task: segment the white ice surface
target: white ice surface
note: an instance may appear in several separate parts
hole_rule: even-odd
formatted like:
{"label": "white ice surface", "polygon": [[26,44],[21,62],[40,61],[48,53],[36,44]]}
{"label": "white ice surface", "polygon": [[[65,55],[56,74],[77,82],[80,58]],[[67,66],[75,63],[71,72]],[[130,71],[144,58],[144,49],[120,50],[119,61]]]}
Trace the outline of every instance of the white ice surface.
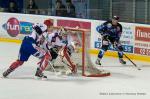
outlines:
{"label": "white ice surface", "polygon": [[[103,67],[98,67],[107,70],[111,72],[111,76],[107,77],[97,78],[75,77],[58,77],[54,75],[48,75],[48,79],[47,81],[37,80],[33,79],[36,69],[38,60],[34,57],[30,57],[29,61],[15,71],[10,75],[8,79],[0,78],[0,99],[128,99],[150,99],[150,63],[142,62],[135,61],[139,67],[140,65],[142,69],[143,70],[139,71],[131,65],[131,63],[127,61],[127,65],[125,66],[119,64],[118,59],[114,58],[106,57],[104,57],[102,61]],[[4,43],[0,42],[0,77],[4,71],[8,68],[11,63],[12,62],[17,59],[17,57],[20,45],[12,43]],[[95,61],[96,57],[92,56],[93,61]],[[143,93],[143,95],[140,95],[136,93]],[[106,95],[101,95],[103,94],[108,94]]]}

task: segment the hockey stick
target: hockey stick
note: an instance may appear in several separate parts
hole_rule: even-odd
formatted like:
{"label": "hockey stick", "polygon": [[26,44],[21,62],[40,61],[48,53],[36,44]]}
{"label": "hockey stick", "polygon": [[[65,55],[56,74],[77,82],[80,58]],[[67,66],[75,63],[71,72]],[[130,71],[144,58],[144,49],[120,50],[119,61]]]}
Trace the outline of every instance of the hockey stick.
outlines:
{"label": "hockey stick", "polygon": [[140,70],[142,69],[138,67],[127,55],[123,53],[123,54],[134,66],[139,70]]}
{"label": "hockey stick", "polygon": [[[135,67],[139,70],[140,70],[142,69],[138,67],[128,56],[124,53],[123,54]],[[116,45],[113,44],[113,48],[117,49],[116,50],[116,51],[120,51],[119,50]],[[110,44],[112,44],[109,39],[107,39]]]}
{"label": "hockey stick", "polygon": [[60,75],[60,72],[57,72],[53,65],[50,63],[50,62],[49,60],[49,64],[51,67],[53,71],[56,76]]}
{"label": "hockey stick", "polygon": [[[128,56],[124,53],[123,54],[134,66],[139,70],[140,70],[142,69],[138,67]],[[118,51],[120,50],[114,45],[114,48]]]}

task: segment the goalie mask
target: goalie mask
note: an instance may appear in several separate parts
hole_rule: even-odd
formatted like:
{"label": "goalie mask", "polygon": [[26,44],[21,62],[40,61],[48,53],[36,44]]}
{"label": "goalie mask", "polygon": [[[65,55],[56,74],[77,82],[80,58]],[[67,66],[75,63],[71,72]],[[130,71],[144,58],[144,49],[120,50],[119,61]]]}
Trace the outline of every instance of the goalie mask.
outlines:
{"label": "goalie mask", "polygon": [[68,34],[66,29],[62,27],[60,30],[59,36],[66,36]]}

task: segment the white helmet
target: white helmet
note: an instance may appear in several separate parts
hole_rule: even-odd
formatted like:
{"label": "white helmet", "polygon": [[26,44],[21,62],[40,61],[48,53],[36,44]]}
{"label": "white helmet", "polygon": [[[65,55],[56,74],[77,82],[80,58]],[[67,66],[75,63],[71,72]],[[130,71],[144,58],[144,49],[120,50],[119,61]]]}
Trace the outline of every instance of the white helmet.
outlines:
{"label": "white helmet", "polygon": [[63,27],[60,28],[60,32],[59,35],[61,36],[69,34],[68,33],[67,29],[66,29]]}

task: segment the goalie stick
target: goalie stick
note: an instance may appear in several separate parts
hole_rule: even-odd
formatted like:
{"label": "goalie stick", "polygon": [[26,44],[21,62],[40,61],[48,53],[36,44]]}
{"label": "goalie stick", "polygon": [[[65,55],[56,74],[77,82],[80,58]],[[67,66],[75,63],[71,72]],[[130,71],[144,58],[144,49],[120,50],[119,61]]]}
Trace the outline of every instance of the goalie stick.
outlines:
{"label": "goalie stick", "polygon": [[53,71],[56,76],[60,75],[60,73],[55,70],[57,69],[55,69],[53,64],[51,64],[50,60],[49,63],[49,67],[50,65]]}

